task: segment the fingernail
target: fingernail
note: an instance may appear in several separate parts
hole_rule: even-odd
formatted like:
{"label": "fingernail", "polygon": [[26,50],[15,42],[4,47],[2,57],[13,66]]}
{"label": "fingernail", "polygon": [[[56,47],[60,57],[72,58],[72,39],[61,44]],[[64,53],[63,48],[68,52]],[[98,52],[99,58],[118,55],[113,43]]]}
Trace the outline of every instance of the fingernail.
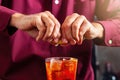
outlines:
{"label": "fingernail", "polygon": [[54,39],[54,42],[57,43],[58,43],[59,39]]}
{"label": "fingernail", "polygon": [[58,44],[53,45],[56,46],[56,47],[60,45]]}
{"label": "fingernail", "polygon": [[53,39],[49,39],[48,42],[52,42]]}
{"label": "fingernail", "polygon": [[70,41],[71,46],[72,45],[75,45],[76,43],[76,41],[72,41],[74,40]]}
{"label": "fingernail", "polygon": [[62,41],[62,43],[68,43],[67,39],[63,38]]}

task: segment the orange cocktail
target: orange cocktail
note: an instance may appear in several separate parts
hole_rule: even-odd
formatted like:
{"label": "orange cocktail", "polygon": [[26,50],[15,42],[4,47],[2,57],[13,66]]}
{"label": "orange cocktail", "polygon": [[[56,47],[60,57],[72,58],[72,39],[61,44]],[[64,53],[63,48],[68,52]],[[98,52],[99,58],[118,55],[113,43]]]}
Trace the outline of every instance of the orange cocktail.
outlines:
{"label": "orange cocktail", "polygon": [[76,78],[77,63],[78,60],[76,58],[68,57],[50,57],[52,58],[47,58],[46,61],[46,66],[47,80],[75,80]]}

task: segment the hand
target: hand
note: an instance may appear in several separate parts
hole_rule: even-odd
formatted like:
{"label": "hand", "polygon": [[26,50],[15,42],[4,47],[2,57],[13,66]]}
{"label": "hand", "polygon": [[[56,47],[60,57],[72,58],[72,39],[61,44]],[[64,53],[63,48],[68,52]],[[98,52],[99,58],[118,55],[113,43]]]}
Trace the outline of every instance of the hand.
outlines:
{"label": "hand", "polygon": [[76,43],[78,44],[82,44],[83,40],[86,39],[102,38],[103,38],[103,29],[102,25],[101,25],[98,23],[92,23],[87,20],[85,16],[77,14],[78,13],[74,13],[74,14],[67,16],[65,20],[62,25],[61,29],[62,33],[62,40],[65,40],[61,42],[64,43],[64,42],[66,39],[68,44],[70,43],[71,45],[75,45]]}
{"label": "hand", "polygon": [[37,41],[41,39],[49,42],[53,40],[57,42],[60,36],[60,24],[56,18],[48,11],[44,11],[46,12],[36,13],[38,14],[25,15],[18,13],[13,14],[10,21],[10,25],[11,25],[21,30],[25,31],[31,36],[37,40]]}

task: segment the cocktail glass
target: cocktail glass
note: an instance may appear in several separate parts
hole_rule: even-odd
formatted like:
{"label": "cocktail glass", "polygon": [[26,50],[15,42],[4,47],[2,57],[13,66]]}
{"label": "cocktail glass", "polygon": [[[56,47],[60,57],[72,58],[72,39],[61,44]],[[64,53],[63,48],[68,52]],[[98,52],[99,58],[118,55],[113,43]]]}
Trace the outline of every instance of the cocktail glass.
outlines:
{"label": "cocktail glass", "polygon": [[77,62],[78,62],[77,58],[69,57],[49,57],[51,58],[46,58],[45,62],[46,66],[46,68],[47,80],[76,80],[76,76],[77,66]]}

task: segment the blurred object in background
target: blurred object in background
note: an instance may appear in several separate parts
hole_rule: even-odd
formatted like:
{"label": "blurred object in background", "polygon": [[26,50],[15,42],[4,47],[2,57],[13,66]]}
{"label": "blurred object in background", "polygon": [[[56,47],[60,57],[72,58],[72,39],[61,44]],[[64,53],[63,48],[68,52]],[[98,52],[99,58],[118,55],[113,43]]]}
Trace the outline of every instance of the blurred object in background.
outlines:
{"label": "blurred object in background", "polygon": [[104,71],[102,76],[102,80],[118,80],[117,74],[113,71],[112,66],[110,62],[106,62],[104,65]]}
{"label": "blurred object in background", "polygon": [[99,64],[99,70],[97,70],[97,79],[94,80],[102,80],[102,74],[103,76],[105,62],[110,62],[112,66],[112,70],[116,73],[119,79],[117,80],[120,80],[120,61],[119,63],[120,59],[120,47],[113,47],[99,46],[95,46],[95,50],[96,60],[96,65]]}
{"label": "blurred object in background", "polygon": [[101,76],[100,78],[101,72],[100,65],[99,61],[96,60],[96,79],[94,80],[101,80]]}

